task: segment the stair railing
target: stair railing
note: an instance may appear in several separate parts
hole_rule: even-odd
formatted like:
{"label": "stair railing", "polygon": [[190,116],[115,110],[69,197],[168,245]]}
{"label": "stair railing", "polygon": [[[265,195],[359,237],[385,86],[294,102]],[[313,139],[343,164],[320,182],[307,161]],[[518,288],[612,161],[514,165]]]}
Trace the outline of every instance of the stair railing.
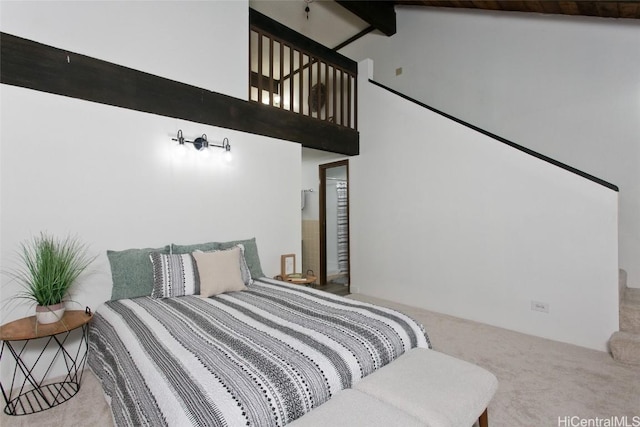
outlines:
{"label": "stair railing", "polygon": [[373,80],[369,79],[369,82],[404,99],[409,101],[469,128],[520,151],[561,168],[619,193],[619,188],[615,185],[602,179],[589,174],[585,172],[542,154],[518,144],[476,126],[434,108],[406,95]]}

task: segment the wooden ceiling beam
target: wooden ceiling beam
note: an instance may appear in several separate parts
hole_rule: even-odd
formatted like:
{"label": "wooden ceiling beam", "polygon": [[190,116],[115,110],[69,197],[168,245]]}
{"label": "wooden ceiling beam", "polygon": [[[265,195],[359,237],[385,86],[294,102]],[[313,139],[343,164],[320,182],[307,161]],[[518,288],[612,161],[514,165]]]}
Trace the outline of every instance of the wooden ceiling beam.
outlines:
{"label": "wooden ceiling beam", "polygon": [[460,8],[500,11],[512,11],[582,16],[590,16],[612,18],[640,19],[640,1],[636,0],[619,1],[611,0],[562,0],[558,1],[554,0],[394,0],[395,5],[439,7]]}
{"label": "wooden ceiling beam", "polygon": [[598,16],[605,17],[615,18],[619,18],[620,16],[618,5],[617,3],[602,2],[598,2],[596,5],[598,12]]}
{"label": "wooden ceiling beam", "polygon": [[620,17],[629,18],[633,18],[640,19],[640,4],[633,2],[620,2],[619,6],[620,12]]}
{"label": "wooden ceiling beam", "polygon": [[374,27],[386,35],[390,36],[396,33],[396,17],[394,3],[393,1],[364,1],[342,0],[336,0],[336,2]]}

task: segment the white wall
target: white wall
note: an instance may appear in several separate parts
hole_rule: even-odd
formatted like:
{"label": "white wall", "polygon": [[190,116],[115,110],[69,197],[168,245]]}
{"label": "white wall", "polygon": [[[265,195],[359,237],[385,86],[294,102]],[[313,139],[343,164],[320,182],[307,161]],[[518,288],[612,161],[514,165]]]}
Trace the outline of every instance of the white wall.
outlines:
{"label": "white wall", "polygon": [[[3,268],[11,263],[11,256],[20,242],[44,229],[56,234],[77,233],[100,257],[95,265],[96,273],[82,285],[86,291],[78,300],[93,307],[110,296],[110,277],[105,250],[140,247],[227,240],[256,236],[265,273],[272,275],[277,273],[280,253],[300,252],[299,182],[300,145],[213,127],[2,85],[2,161],[1,165],[2,195],[2,238]],[[193,138],[204,132],[213,142],[229,137],[234,158],[230,165],[222,161],[222,150],[212,151],[208,159],[189,146],[185,157],[178,157],[171,137],[181,128],[187,137]],[[19,318],[25,314],[22,310],[2,315]],[[274,168],[273,164],[287,164],[286,168]],[[3,298],[12,294],[3,287]]]}
{"label": "white wall", "polygon": [[49,45],[171,79],[239,98],[247,100],[248,58],[248,0],[182,1],[4,1],[0,2],[0,24],[4,32]]}
{"label": "white wall", "polygon": [[[301,149],[299,144],[3,85],[0,94],[2,109],[0,139],[1,270],[13,267],[18,243],[43,230],[59,235],[76,234],[100,257],[93,266],[94,274],[84,280],[75,300],[94,308],[111,295],[111,278],[105,251],[179,243],[191,243],[256,237],[264,273],[274,275],[279,271],[280,253],[300,253],[300,211]],[[2,2],[2,30],[146,71],[157,71],[160,75],[240,97],[246,97],[247,43],[247,2],[115,2],[81,3],[73,2],[15,3]],[[231,164],[221,163],[222,150],[215,150],[207,160],[189,146],[186,158],[176,158],[171,139],[179,128],[189,140],[206,132],[211,141],[219,142],[226,136],[230,141],[234,158]],[[18,290],[2,276],[2,322],[32,314],[33,308],[4,304]],[[206,22],[210,31],[192,30]],[[194,70],[200,61],[204,61],[204,70]]]}
{"label": "white wall", "polygon": [[[361,62],[358,100],[361,135],[361,155],[350,160],[350,191],[352,291],[358,292],[547,338],[603,350],[612,332],[618,329],[617,250],[617,193],[454,123],[366,82],[368,62]],[[531,300],[548,303],[549,314],[531,311]]]}
{"label": "white wall", "polygon": [[[372,58],[376,65],[376,80],[475,125],[620,186],[620,208],[619,239],[620,267],[629,271],[629,285],[640,287],[640,159],[640,49],[640,20],[631,20],[483,11],[397,7],[398,33],[389,38],[371,33],[340,52],[357,60]],[[401,66],[404,72],[397,77],[395,71]]]}

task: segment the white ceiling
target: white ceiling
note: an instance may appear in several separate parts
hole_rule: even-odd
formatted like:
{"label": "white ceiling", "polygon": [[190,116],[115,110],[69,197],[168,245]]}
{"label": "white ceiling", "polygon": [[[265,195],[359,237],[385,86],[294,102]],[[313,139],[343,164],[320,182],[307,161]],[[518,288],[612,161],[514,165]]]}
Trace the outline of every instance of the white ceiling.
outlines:
{"label": "white ceiling", "polygon": [[[249,6],[261,13],[329,48],[333,48],[369,26],[367,23],[332,0],[314,0],[310,1],[300,0],[249,0]],[[310,10],[307,18],[305,10],[307,4]]]}

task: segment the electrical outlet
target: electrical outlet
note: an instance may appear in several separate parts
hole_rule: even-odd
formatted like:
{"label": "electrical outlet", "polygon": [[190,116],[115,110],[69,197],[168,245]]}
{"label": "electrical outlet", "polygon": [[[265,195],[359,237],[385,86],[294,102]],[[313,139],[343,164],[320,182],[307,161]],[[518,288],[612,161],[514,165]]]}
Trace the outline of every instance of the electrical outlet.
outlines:
{"label": "electrical outlet", "polygon": [[545,302],[541,302],[532,300],[531,303],[531,310],[533,311],[537,311],[547,313],[549,313],[549,304]]}

